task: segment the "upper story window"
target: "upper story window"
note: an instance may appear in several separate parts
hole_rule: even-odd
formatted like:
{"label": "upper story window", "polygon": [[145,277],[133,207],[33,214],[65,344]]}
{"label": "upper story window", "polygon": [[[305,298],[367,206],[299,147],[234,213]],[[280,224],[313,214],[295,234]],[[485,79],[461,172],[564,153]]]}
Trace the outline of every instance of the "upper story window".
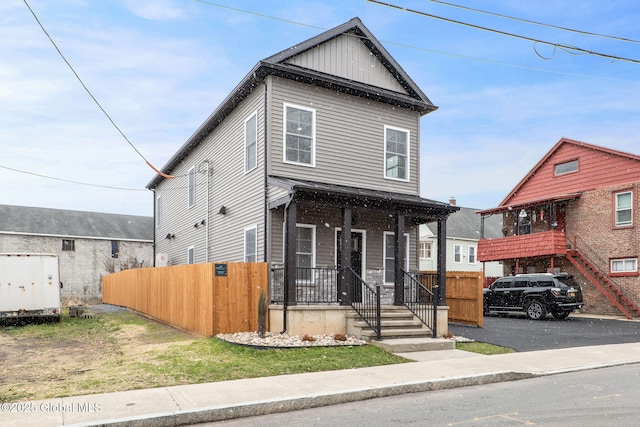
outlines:
{"label": "upper story window", "polygon": [[119,242],[117,241],[111,241],[111,257],[114,258],[118,258],[119,256]]}
{"label": "upper story window", "polygon": [[285,115],[284,162],[310,166],[315,166],[315,110],[286,104],[284,105]]}
{"label": "upper story window", "polygon": [[632,192],[629,191],[615,194],[615,226],[628,226],[632,225],[632,217],[633,219],[632,210]]}
{"label": "upper story window", "polygon": [[565,174],[578,171],[578,159],[567,162],[561,163],[555,165],[554,171],[554,175],[556,176]]}
{"label": "upper story window", "polygon": [[407,130],[385,126],[385,178],[409,181],[409,131]]}
{"label": "upper story window", "polygon": [[244,262],[257,262],[257,226],[253,226],[244,230],[244,242],[245,240],[244,249]]}
{"label": "upper story window", "polygon": [[637,258],[630,258],[626,259],[617,259],[611,260],[611,264],[610,267],[611,273],[636,273],[638,269],[637,268]]}
{"label": "upper story window", "polygon": [[188,206],[192,208],[195,204],[196,196],[196,174],[195,167],[191,167],[188,172]]}
{"label": "upper story window", "polygon": [[62,242],[62,251],[75,251],[75,241],[73,240],[67,239],[63,239]]}
{"label": "upper story window", "polygon": [[155,218],[156,216],[156,227],[160,227],[162,224],[162,200],[161,196],[157,196],[156,201]]}
{"label": "upper story window", "polygon": [[254,113],[250,118],[245,121],[245,172],[248,172],[253,169],[257,167],[257,113]]}
{"label": "upper story window", "polygon": [[428,259],[432,258],[432,242],[420,242],[419,253],[419,257],[423,259]]}
{"label": "upper story window", "polygon": [[462,261],[462,245],[460,244],[454,244],[453,247],[453,262],[456,263],[461,263]]}

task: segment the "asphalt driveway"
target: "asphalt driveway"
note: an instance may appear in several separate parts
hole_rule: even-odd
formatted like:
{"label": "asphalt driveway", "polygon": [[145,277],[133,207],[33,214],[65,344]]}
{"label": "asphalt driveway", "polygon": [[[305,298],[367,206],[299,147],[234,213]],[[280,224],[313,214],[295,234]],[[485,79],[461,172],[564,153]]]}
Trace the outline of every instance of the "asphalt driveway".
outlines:
{"label": "asphalt driveway", "polygon": [[598,345],[640,342],[640,321],[632,321],[589,317],[571,314],[567,319],[557,320],[551,317],[541,320],[535,321],[527,319],[524,315],[497,315],[485,316],[483,328],[472,326],[450,323],[448,328],[454,335],[492,344],[511,348],[518,352]]}

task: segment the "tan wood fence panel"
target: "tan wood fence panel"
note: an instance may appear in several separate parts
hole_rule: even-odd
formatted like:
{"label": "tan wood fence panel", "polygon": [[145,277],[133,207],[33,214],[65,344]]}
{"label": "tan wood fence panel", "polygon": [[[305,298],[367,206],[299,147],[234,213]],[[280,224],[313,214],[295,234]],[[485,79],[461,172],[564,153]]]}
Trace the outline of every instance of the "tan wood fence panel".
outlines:
{"label": "tan wood fence panel", "polygon": [[268,268],[266,263],[221,263],[226,266],[227,276],[215,276],[215,263],[198,264],[126,270],[103,277],[102,302],[127,307],[182,329],[192,331],[205,336],[211,336],[221,333],[228,333],[257,330],[258,306],[259,297],[262,290],[268,298]]}
{"label": "tan wood fence panel", "polygon": [[[447,271],[446,276],[446,303],[449,308],[448,317],[449,321],[475,325],[479,327],[483,327],[483,276],[482,272],[473,272]],[[431,270],[424,273],[436,273]]]}

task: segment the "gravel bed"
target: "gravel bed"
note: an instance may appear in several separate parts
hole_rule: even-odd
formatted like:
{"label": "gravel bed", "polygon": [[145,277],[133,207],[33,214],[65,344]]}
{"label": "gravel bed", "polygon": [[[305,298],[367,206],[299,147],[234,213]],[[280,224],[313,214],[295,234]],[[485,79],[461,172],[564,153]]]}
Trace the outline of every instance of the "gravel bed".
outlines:
{"label": "gravel bed", "polygon": [[352,336],[328,335],[318,335],[290,336],[286,334],[273,333],[267,332],[264,338],[260,337],[257,332],[239,332],[231,334],[219,334],[215,337],[225,341],[236,344],[260,348],[284,348],[307,347],[347,346],[360,346],[368,343]]}

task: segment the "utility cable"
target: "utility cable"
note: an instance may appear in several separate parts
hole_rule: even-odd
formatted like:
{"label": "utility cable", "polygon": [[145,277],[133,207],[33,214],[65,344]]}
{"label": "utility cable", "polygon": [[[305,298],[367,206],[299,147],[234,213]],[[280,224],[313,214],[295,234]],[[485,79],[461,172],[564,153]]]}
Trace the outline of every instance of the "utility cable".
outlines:
{"label": "utility cable", "polygon": [[520,35],[464,22],[455,20],[400,6],[376,0],[365,0],[368,2],[410,13],[468,27],[481,30],[536,43],[544,44],[552,46],[568,52],[577,52],[581,54],[587,54],[605,58],[615,60],[640,64],[640,60],[622,57],[588,50],[577,47],[564,44],[549,42]]}
{"label": "utility cable", "polygon": [[165,174],[152,165],[135,146],[118,126],[112,118],[101,105],[83,81],[70,63],[66,58],[53,39],[46,30],[34,11],[30,6],[27,0],[23,0],[25,4],[42,30],[51,42],[58,53],[73,73],[82,86],[91,98],[115,128],[122,136],[125,140],[134,150],[147,164],[150,167],[157,173],[165,178],[173,178],[173,176]]}
{"label": "utility cable", "polygon": [[443,5],[480,13],[498,17],[526,23],[560,30],[574,33],[596,37],[606,38],[614,40],[633,43],[640,44],[640,41],[616,36],[612,36],[596,33],[573,29],[539,22],[497,13],[473,8],[437,0],[425,0],[427,1]]}
{"label": "utility cable", "polygon": [[17,169],[1,165],[0,164],[0,168],[16,172],[39,177],[58,181],[88,186],[108,189],[130,191],[149,191],[145,189],[127,188],[111,186],[95,184],[88,183],[71,180],[54,177],[36,173]]}

